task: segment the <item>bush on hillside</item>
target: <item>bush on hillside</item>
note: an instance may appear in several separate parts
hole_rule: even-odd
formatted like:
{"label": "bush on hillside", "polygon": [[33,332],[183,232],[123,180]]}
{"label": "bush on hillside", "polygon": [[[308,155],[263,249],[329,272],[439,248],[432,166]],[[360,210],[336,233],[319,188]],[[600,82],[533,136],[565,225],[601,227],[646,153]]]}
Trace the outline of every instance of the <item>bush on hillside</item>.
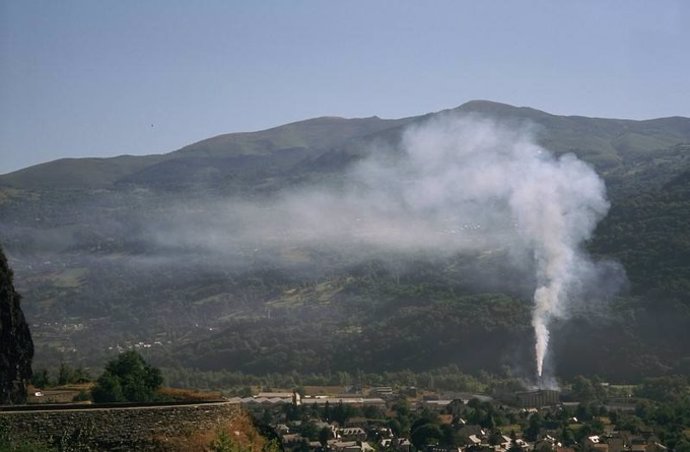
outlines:
{"label": "bush on hillside", "polygon": [[163,381],[160,370],[149,365],[137,351],[122,352],[118,357],[107,364],[104,372],[98,379],[92,391],[93,400],[97,403],[118,402],[141,402],[154,400],[157,390],[161,385]]}

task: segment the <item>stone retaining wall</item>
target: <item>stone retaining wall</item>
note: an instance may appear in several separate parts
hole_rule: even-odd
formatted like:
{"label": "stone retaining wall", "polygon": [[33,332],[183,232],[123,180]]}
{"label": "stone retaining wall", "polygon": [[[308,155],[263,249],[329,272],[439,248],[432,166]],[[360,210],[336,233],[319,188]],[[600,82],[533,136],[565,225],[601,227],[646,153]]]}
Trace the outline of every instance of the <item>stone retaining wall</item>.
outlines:
{"label": "stone retaining wall", "polygon": [[176,439],[203,430],[213,430],[222,422],[226,422],[239,412],[239,405],[226,403],[152,407],[120,408],[106,408],[75,410],[35,411],[0,412],[0,421],[6,426],[8,435],[15,441],[40,441],[56,445],[61,442],[91,447],[95,450],[175,450]]}

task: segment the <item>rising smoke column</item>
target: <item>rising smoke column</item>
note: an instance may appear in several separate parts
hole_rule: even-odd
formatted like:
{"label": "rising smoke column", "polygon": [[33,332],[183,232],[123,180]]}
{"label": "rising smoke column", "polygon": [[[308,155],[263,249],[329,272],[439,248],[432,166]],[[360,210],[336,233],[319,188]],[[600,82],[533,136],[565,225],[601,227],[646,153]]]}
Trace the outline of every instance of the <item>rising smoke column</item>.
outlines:
{"label": "rising smoke column", "polygon": [[533,316],[537,373],[542,376],[552,320],[566,316],[578,298],[578,292],[597,278],[598,268],[582,250],[582,245],[608,210],[604,183],[591,167],[570,154],[557,157],[536,143],[529,126],[501,123],[474,115],[444,114],[408,128],[403,134],[400,145],[373,144],[362,152],[367,156],[346,170],[342,185],[313,184],[287,189],[266,200],[232,198],[206,207],[213,214],[200,223],[196,212],[183,208],[176,215],[166,215],[154,234],[158,243],[169,249],[173,247],[202,250],[208,253],[224,253],[223,262],[234,260],[241,266],[258,253],[272,264],[290,265],[286,250],[317,249],[320,255],[330,253],[364,261],[394,252],[396,259],[416,258],[421,254],[450,257],[467,252],[509,251],[508,255],[521,257],[510,262],[520,271],[536,271]]}
{"label": "rising smoke column", "polygon": [[535,291],[532,323],[535,333],[535,347],[537,374],[542,378],[544,361],[548,348],[550,334],[549,325],[553,319],[564,315],[574,283],[580,279],[584,269],[590,266],[590,261],[581,250],[582,243],[590,237],[597,223],[608,212],[609,204],[606,199],[604,183],[591,168],[570,154],[557,158],[539,150],[536,154],[526,156],[532,167],[529,176],[517,181],[510,194],[510,205],[517,220],[520,234],[532,247],[536,264],[538,286]]}
{"label": "rising smoke column", "polygon": [[[414,193],[432,193],[435,198],[442,199],[449,195],[458,197],[458,206],[449,206],[444,200],[445,208],[458,208],[465,215],[484,216],[466,206],[470,204],[490,205],[507,199],[511,216],[515,221],[518,235],[535,259],[537,287],[535,291],[532,324],[535,334],[536,371],[541,379],[550,336],[549,326],[552,320],[566,315],[569,302],[578,284],[586,284],[584,274],[594,266],[582,250],[582,243],[591,236],[598,221],[606,215],[609,205],[605,193],[605,185],[593,169],[570,153],[557,158],[534,142],[531,134],[524,128],[509,128],[485,119],[449,117],[436,124],[432,123],[409,133],[406,142],[412,164],[415,168],[432,169],[417,179],[423,182],[414,188]],[[438,187],[438,178],[455,183],[455,187]]]}

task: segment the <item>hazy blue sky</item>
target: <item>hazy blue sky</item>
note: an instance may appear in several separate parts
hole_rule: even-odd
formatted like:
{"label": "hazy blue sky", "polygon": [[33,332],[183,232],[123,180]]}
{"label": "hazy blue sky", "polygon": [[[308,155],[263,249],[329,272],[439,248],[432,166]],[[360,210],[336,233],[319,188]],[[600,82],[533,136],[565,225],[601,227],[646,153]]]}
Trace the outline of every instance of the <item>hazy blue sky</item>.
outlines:
{"label": "hazy blue sky", "polygon": [[682,1],[349,1],[182,1],[160,0],[62,1],[0,0],[0,173],[66,156],[103,156],[168,152],[203,138],[227,132],[256,130],[316,116],[401,117],[454,107],[472,99],[486,99],[538,108],[552,113],[640,119],[675,115],[690,116],[690,2]]}

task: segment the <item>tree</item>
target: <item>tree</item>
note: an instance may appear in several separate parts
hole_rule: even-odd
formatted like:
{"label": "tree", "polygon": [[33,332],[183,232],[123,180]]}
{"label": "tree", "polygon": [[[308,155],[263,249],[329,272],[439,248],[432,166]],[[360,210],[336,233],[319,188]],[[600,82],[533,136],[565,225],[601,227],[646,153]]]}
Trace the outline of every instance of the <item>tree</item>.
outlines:
{"label": "tree", "polygon": [[320,431],[316,425],[312,422],[303,422],[301,425],[300,432],[301,436],[307,438],[311,441],[319,440]]}
{"label": "tree", "polygon": [[675,451],[678,452],[690,452],[690,442],[684,439],[682,439],[676,444]]}
{"label": "tree", "polygon": [[88,371],[81,367],[77,367],[79,368],[74,369],[72,373],[72,381],[69,383],[86,383],[92,381],[92,378]]}
{"label": "tree", "polygon": [[92,393],[94,401],[98,403],[130,401],[134,402],[154,400],[156,390],[160,387],[163,381],[160,370],[149,365],[140,354],[134,351],[128,351],[122,353],[115,359],[108,363],[104,372],[98,379]]}
{"label": "tree", "polygon": [[275,418],[272,412],[267,408],[266,407],[263,411],[261,418],[262,423],[267,425],[274,424]]}
{"label": "tree", "polygon": [[561,433],[561,440],[563,444],[567,447],[568,447],[572,446],[575,442],[575,438],[571,429],[564,425],[562,430]]}
{"label": "tree", "polygon": [[416,448],[422,450],[426,445],[433,444],[438,444],[439,439],[443,438],[443,434],[437,424],[429,422],[420,425],[413,429],[410,436],[411,441]]}
{"label": "tree", "polygon": [[444,424],[439,427],[443,436],[439,439],[439,444],[443,446],[455,447],[459,447],[463,446],[467,443],[468,439],[455,428],[449,424]]}
{"label": "tree", "polygon": [[488,441],[491,446],[496,446],[500,444],[504,441],[503,437],[498,429],[494,429],[489,436],[489,437]]}
{"label": "tree", "polygon": [[400,422],[396,419],[392,418],[394,419],[388,419],[387,424],[386,424],[392,431],[395,436],[403,436],[404,432]]}
{"label": "tree", "polygon": [[323,414],[323,419],[324,419],[328,422],[332,421],[331,420],[331,413],[330,406],[328,400],[327,400],[324,407]]}
{"label": "tree", "polygon": [[106,371],[97,381],[96,385],[92,390],[92,397],[96,403],[115,402],[122,402],[126,401],[119,378]]}
{"label": "tree", "polygon": [[594,384],[588,379],[582,376],[576,376],[573,382],[572,389],[572,393],[575,399],[581,402],[588,402],[595,399],[596,395]]}
{"label": "tree", "polygon": [[51,385],[49,374],[47,369],[43,368],[36,372],[34,372],[31,381],[34,386],[42,389],[47,387]]}
{"label": "tree", "polygon": [[73,376],[74,371],[67,365],[63,362],[61,362],[58,373],[58,377],[57,384],[60,386],[68,384],[72,382]]}
{"label": "tree", "polygon": [[524,436],[526,440],[531,441],[537,441],[538,437],[541,427],[543,420],[539,413],[534,413],[529,419],[528,427],[524,431]]}
{"label": "tree", "polygon": [[362,408],[362,412],[365,417],[369,419],[381,419],[385,418],[385,412],[380,408],[376,406],[372,405],[367,405]]}
{"label": "tree", "polygon": [[522,447],[516,442],[518,441],[511,441],[510,444],[510,448],[509,446],[508,452],[522,452],[524,451]]}
{"label": "tree", "polygon": [[661,402],[667,402],[675,400],[680,397],[685,393],[685,389],[687,385],[687,381],[684,377],[678,376],[666,376],[668,377],[647,378],[639,388],[635,392],[637,396],[642,397]]}
{"label": "tree", "polygon": [[331,413],[330,415],[332,419],[337,422],[341,425],[345,425],[346,421],[353,416],[357,415],[357,410],[350,405],[344,405],[341,400],[335,407],[331,409]]}
{"label": "tree", "polygon": [[331,430],[327,427],[323,427],[319,432],[318,437],[319,441],[323,447],[326,447],[329,439],[331,438]]}

